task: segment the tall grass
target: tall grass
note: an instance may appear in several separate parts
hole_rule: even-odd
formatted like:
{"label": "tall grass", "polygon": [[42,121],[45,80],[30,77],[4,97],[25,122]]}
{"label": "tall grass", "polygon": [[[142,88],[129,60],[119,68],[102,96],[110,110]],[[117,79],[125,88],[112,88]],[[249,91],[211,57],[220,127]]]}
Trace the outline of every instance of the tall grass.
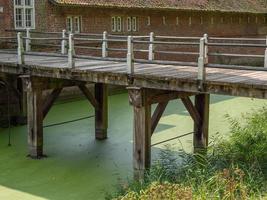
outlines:
{"label": "tall grass", "polygon": [[267,189],[267,107],[242,117],[242,124],[237,119],[233,119],[229,116],[226,116],[231,124],[231,133],[228,139],[219,138],[213,139],[206,154],[189,154],[182,151],[176,152],[171,149],[164,150],[160,154],[160,159],[152,165],[151,169],[147,173],[143,182],[137,182],[131,181],[121,186],[114,199],[133,200],[189,199],[266,199]]}

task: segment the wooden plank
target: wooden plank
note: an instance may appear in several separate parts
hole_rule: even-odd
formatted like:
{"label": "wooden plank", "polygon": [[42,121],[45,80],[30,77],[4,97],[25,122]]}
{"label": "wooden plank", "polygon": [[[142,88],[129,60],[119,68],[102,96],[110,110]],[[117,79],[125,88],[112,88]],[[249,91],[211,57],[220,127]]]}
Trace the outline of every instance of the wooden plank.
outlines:
{"label": "wooden plank", "polygon": [[95,98],[86,86],[85,84],[81,84],[79,85],[78,86],[80,90],[81,90],[84,95],[92,105],[95,109],[98,109],[99,105],[96,99]]}
{"label": "wooden plank", "polygon": [[38,159],[44,156],[43,153],[43,113],[42,90],[36,85],[35,84],[33,88],[33,84],[30,79],[29,81],[28,79],[27,88],[27,97],[28,129],[28,140],[29,156],[33,158],[37,158]]}
{"label": "wooden plank", "polygon": [[153,135],[154,132],[160,120],[160,119],[162,116],[169,102],[170,101],[165,101],[167,102],[158,103],[158,104],[152,116],[151,123],[151,134]]}
{"label": "wooden plank", "polygon": [[55,88],[48,96],[44,102],[43,109],[43,119],[45,118],[52,106],[60,94],[63,88]]}
{"label": "wooden plank", "polygon": [[197,110],[200,116],[199,123],[195,123],[194,128],[194,137],[193,142],[194,148],[194,152],[200,152],[204,150],[208,147],[209,125],[209,113],[210,99],[210,95],[208,94],[200,94],[195,96],[195,107]]}
{"label": "wooden plank", "polygon": [[151,105],[146,103],[146,93],[143,89],[139,88],[128,88],[129,95],[129,99],[132,105],[133,105],[134,119],[133,142],[133,158],[134,178],[137,180],[142,180],[144,177],[146,169],[150,168],[151,158]]}
{"label": "wooden plank", "polygon": [[108,92],[107,85],[102,83],[96,83],[95,86],[95,98],[98,103],[98,106],[96,110],[95,108],[95,135],[96,139],[101,140],[103,140],[107,138],[108,119]]}
{"label": "wooden plank", "polygon": [[198,112],[198,111],[193,104],[190,98],[188,97],[185,97],[181,98],[182,102],[192,118],[197,125],[199,123],[201,118],[199,113]]}

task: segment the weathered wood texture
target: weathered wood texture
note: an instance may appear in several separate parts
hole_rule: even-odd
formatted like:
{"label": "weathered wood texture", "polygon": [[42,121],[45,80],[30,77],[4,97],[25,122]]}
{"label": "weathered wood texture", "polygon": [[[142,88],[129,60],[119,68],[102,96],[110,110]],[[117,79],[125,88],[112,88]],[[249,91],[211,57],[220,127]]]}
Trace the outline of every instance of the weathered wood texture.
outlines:
{"label": "weathered wood texture", "polygon": [[144,178],[145,170],[150,167],[151,157],[151,105],[145,101],[146,97],[146,90],[139,88],[128,88],[129,93],[130,101],[133,106],[134,116],[134,121],[133,140],[134,144],[133,145],[133,161],[134,175],[135,179],[139,179],[139,180]]}
{"label": "weathered wood texture", "polygon": [[78,86],[80,90],[81,90],[84,95],[92,105],[95,109],[98,109],[99,105],[97,101],[93,95],[86,86],[85,84],[81,84],[79,85]]}
{"label": "weathered wood texture", "polygon": [[[52,54],[47,54],[46,56],[36,55],[25,55],[25,65],[17,65],[16,56],[15,54],[0,53],[0,72],[21,74],[25,73],[29,73],[35,76],[46,77],[71,80],[75,81],[96,82],[119,85],[129,86],[129,77],[127,74],[127,67],[126,62],[121,62],[97,60],[76,59],[76,67],[71,69],[67,67],[67,58],[63,57],[56,57]],[[206,68],[206,70],[206,79],[203,85],[203,92],[217,94],[261,98],[267,98],[267,71],[258,71],[235,69]],[[138,87],[177,91],[193,92],[195,93],[199,92],[197,77],[197,67],[156,64],[150,64],[134,63],[135,72],[131,79],[131,84]]]}
{"label": "weathered wood texture", "polygon": [[194,148],[194,152],[196,152],[204,150],[208,147],[209,125],[209,115],[210,99],[210,95],[208,94],[199,94],[195,96],[195,107],[196,109],[199,114],[200,118],[198,123],[195,122],[194,129],[194,137],[193,142]]}
{"label": "weathered wood texture", "polygon": [[152,116],[151,129],[151,134],[153,134],[160,120],[160,119],[162,116],[168,104],[168,101],[164,101],[166,102],[158,103],[158,104]]}
{"label": "weathered wood texture", "polygon": [[63,88],[57,88],[53,90],[48,96],[44,102],[43,109],[43,118],[45,118],[52,106],[60,94]]}
{"label": "weathered wood texture", "polygon": [[199,123],[201,120],[201,118],[198,111],[195,107],[190,98],[189,97],[185,97],[180,99],[182,100],[182,101],[185,107],[196,124],[200,124]]}
{"label": "weathered wood texture", "polygon": [[28,79],[27,82],[27,93],[28,123],[28,140],[29,156],[33,158],[41,158],[43,155],[43,111],[42,92],[41,85],[30,79]]}
{"label": "weathered wood texture", "polygon": [[101,140],[106,139],[107,137],[108,119],[108,92],[107,85],[102,83],[96,83],[95,86],[95,98],[97,102],[98,107],[96,107],[95,112],[95,135],[96,139]]}

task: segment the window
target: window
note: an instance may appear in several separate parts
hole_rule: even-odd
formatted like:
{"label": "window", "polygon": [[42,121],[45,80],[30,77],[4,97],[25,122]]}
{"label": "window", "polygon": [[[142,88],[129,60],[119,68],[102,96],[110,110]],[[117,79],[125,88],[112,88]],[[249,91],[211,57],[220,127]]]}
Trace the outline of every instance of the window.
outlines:
{"label": "window", "polygon": [[147,18],[147,26],[150,26],[151,24],[151,19],[149,15]]}
{"label": "window", "polygon": [[122,31],[122,18],[121,17],[117,17],[117,31],[120,32]]}
{"label": "window", "polygon": [[137,30],[137,17],[127,17],[127,31],[131,32],[130,31],[136,32]]}
{"label": "window", "polygon": [[81,17],[79,16],[68,16],[66,19],[66,29],[68,32],[75,33],[80,33],[81,31]]}
{"label": "window", "polygon": [[34,28],[35,26],[35,19],[34,14],[35,16],[34,9],[34,0],[15,0],[14,3],[14,18],[15,22],[14,22],[16,30],[17,29]]}
{"label": "window", "polygon": [[132,21],[131,17],[127,17],[127,31],[132,31]]}
{"label": "window", "polygon": [[163,25],[166,25],[166,18],[167,17],[163,16],[162,21]]}
{"label": "window", "polygon": [[80,21],[81,23],[80,17],[74,17],[73,29],[74,33],[80,33]]}
{"label": "window", "polygon": [[111,26],[112,32],[121,32],[122,30],[122,17],[118,16],[114,17],[112,17],[111,22]]}

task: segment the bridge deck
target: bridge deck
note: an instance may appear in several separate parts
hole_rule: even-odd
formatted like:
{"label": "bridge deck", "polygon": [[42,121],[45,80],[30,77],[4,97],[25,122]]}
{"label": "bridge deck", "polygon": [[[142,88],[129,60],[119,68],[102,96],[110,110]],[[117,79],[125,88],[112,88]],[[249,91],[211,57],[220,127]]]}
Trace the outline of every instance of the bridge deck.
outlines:
{"label": "bridge deck", "polygon": [[[77,59],[75,61],[75,68],[71,69],[67,67],[67,57],[56,57],[52,55],[40,56],[42,55],[25,55],[25,65],[21,66],[17,66],[17,58],[15,54],[9,54],[1,51],[0,56],[0,72],[20,74],[30,74],[34,76],[38,76],[65,79],[98,82],[111,84],[128,86],[129,84],[141,87],[171,90],[194,92],[198,92],[197,75],[197,67],[157,64],[153,64],[135,63],[135,71],[130,83],[126,70],[126,62],[105,61],[101,60]],[[207,73],[204,90],[205,92],[210,93],[261,98],[267,98],[267,71],[259,71],[235,69],[207,68]]]}

